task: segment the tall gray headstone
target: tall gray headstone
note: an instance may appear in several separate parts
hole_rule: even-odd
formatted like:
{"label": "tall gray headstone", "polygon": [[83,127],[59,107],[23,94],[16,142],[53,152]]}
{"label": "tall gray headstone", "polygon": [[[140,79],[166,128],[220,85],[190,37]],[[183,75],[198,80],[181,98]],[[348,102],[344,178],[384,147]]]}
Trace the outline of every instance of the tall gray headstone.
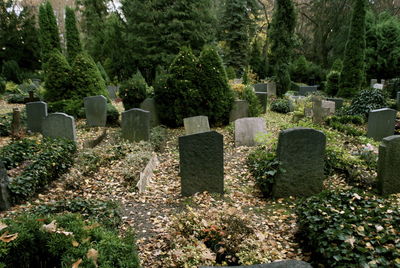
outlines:
{"label": "tall gray headstone", "polygon": [[329,115],[330,109],[322,106],[322,100],[318,97],[313,97],[312,101],[313,103],[312,111],[312,115],[313,123],[317,124],[321,124],[324,120],[325,117]]}
{"label": "tall gray headstone", "polygon": [[396,95],[397,99],[396,97],[397,103],[397,110],[399,110],[400,112],[400,92],[397,92],[397,97]]}
{"label": "tall gray headstone", "polygon": [[147,111],[149,111],[151,114],[150,124],[152,128],[153,127],[157,126],[160,124],[159,121],[158,113],[156,108],[155,99],[153,98],[146,98],[140,105],[140,109]]}
{"label": "tall gray headstone", "polygon": [[255,139],[259,136],[267,133],[266,127],[266,123],[264,118],[243,118],[235,121],[235,146],[254,146],[259,143]]}
{"label": "tall gray headstone", "polygon": [[280,132],[279,137],[277,151],[277,160],[281,162],[281,168],[285,171],[279,173],[273,186],[272,193],[274,197],[287,197],[291,196],[304,197],[310,196],[320,192],[322,190],[324,175],[324,163],[326,138],[323,132],[308,128],[292,128]]}
{"label": "tall gray headstone", "polygon": [[26,104],[27,122],[27,129],[33,132],[37,132],[41,133],[42,131],[42,126],[44,118],[46,118],[48,113],[47,108],[47,103],[41,101],[37,102],[30,102]]}
{"label": "tall gray headstone", "polygon": [[142,140],[147,141],[150,137],[150,112],[140,109],[131,109],[122,113],[122,120],[121,124],[122,130],[122,137],[130,141],[138,142]]}
{"label": "tall gray headstone", "polygon": [[184,126],[186,135],[190,135],[199,133],[208,132],[210,131],[210,128],[208,118],[207,116],[196,116],[194,117],[184,118]]}
{"label": "tall gray headstone", "polygon": [[11,207],[11,203],[10,196],[8,188],[9,180],[7,175],[7,171],[4,166],[4,164],[1,160],[0,162],[0,211],[4,211],[9,209]]}
{"label": "tall gray headstone", "polygon": [[268,84],[266,83],[260,83],[258,84],[254,84],[253,87],[256,93],[257,92],[267,92],[268,86]]}
{"label": "tall gray headstone", "polygon": [[223,193],[224,189],[224,169],[223,146],[223,137],[224,136],[214,131],[201,133],[179,137],[180,168],[181,186],[181,192],[182,196],[189,196],[199,192],[207,191],[217,193]]}
{"label": "tall gray headstone", "polygon": [[276,82],[271,81],[273,82],[268,82],[267,85],[267,91],[268,97],[275,96],[276,96],[277,92],[276,94]]}
{"label": "tall gray headstone", "polygon": [[261,106],[262,112],[262,113],[266,113],[267,103],[267,95],[269,95],[265,92],[255,92],[256,96],[257,96]]}
{"label": "tall gray headstone", "polygon": [[382,108],[384,109],[373,110],[369,112],[368,123],[367,137],[373,138],[374,140],[379,141],[386,137],[394,135],[395,127],[396,111],[392,109],[386,108]]}
{"label": "tall gray headstone", "polygon": [[336,111],[342,108],[343,106],[343,104],[344,100],[340,98],[327,98],[327,101],[331,101],[335,102],[335,109]]}
{"label": "tall gray headstone", "polygon": [[299,86],[299,95],[306,96],[309,94],[317,91],[319,86],[315,85],[317,86]]}
{"label": "tall gray headstone", "polygon": [[233,104],[233,105],[232,109],[230,113],[230,117],[229,121],[232,122],[238,119],[248,117],[249,111],[249,105],[247,101],[245,100],[235,100]]}
{"label": "tall gray headstone", "polygon": [[400,193],[400,174],[399,170],[400,164],[400,136],[393,135],[383,139],[381,144],[379,148],[378,173],[378,189],[381,194],[385,195],[389,194]]}
{"label": "tall gray headstone", "polygon": [[71,140],[76,141],[76,135],[75,122],[74,117],[68,115],[64,113],[52,113],[47,116],[43,121],[43,126],[42,133],[44,137],[57,138],[63,138]]}
{"label": "tall gray headstone", "polygon": [[84,105],[87,123],[88,126],[93,127],[103,127],[106,125],[107,113],[107,100],[104,96],[100,95],[99,96],[95,96],[85,97],[84,100]]}

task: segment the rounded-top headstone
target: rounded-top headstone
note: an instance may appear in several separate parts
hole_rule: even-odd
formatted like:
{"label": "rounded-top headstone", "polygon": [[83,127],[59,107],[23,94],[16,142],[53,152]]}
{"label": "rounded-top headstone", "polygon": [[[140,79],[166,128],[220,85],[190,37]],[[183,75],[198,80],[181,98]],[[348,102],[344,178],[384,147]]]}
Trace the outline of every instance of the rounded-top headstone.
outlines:
{"label": "rounded-top headstone", "polygon": [[63,138],[71,140],[76,141],[76,135],[75,122],[74,117],[68,115],[64,113],[52,113],[47,116],[43,121],[43,128],[42,130],[43,136],[53,138]]}
{"label": "rounded-top headstone", "polygon": [[184,126],[186,135],[190,135],[200,133],[206,132],[210,131],[209,121],[207,116],[193,116],[195,117],[184,118]]}
{"label": "rounded-top headstone", "polygon": [[243,118],[235,120],[235,146],[254,146],[258,144],[257,139],[258,136],[263,135],[267,133],[266,128],[266,123],[264,118],[258,118],[255,117],[251,118]]}
{"label": "rounded-top headstone", "polygon": [[130,141],[137,142],[142,140],[147,141],[150,137],[150,112],[140,109],[134,108],[136,109],[131,109],[122,113],[122,119],[121,123],[122,131],[122,137]]}
{"label": "rounded-top headstone", "polygon": [[85,97],[84,100],[84,105],[87,122],[87,125],[91,127],[103,127],[106,125],[107,113],[107,100],[104,96],[100,95],[99,96],[95,96]]}
{"label": "rounded-top headstone", "polygon": [[373,110],[369,112],[368,120],[368,124],[367,137],[370,137],[377,141],[381,141],[384,138],[393,135],[395,130],[396,111],[392,109],[386,108],[381,109]]}
{"label": "rounded-top headstone", "polygon": [[47,103],[40,101],[36,102],[30,102],[26,104],[27,122],[27,129],[33,132],[42,132],[42,127],[43,121],[47,116],[48,113],[47,108]]}

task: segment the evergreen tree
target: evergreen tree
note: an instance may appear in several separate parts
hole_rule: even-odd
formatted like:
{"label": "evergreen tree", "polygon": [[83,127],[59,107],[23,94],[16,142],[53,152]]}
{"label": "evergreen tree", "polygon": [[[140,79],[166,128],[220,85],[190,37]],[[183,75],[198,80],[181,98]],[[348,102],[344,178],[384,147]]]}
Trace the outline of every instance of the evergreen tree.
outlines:
{"label": "evergreen tree", "polygon": [[296,22],[296,16],[292,0],[277,0],[275,10],[270,27],[269,36],[270,47],[271,51],[269,55],[269,63],[273,69],[277,87],[277,95],[282,96],[290,87],[290,81],[289,66],[291,61],[294,39],[294,33]]}
{"label": "evergreen tree", "polygon": [[45,88],[46,90],[44,96],[46,101],[50,102],[57,101],[70,98],[71,86],[71,81],[70,77],[71,73],[71,68],[68,62],[64,56],[61,52],[57,50],[53,50],[49,55],[49,60],[44,64],[45,78],[44,76]]}
{"label": "evergreen tree", "polygon": [[201,53],[198,65],[198,87],[200,91],[200,110],[198,114],[206,115],[209,117],[211,124],[221,125],[229,122],[229,115],[233,102],[233,93],[228,83],[226,72],[221,58],[214,47],[205,47]]}
{"label": "evergreen tree", "polygon": [[66,43],[68,60],[71,64],[72,63],[76,55],[82,52],[82,49],[80,40],[79,36],[79,32],[77,28],[76,23],[75,13],[73,9],[69,7],[66,7],[65,30],[66,28]]}
{"label": "evergreen tree", "polygon": [[253,43],[251,48],[249,64],[252,70],[257,74],[258,78],[263,79],[267,76],[266,67],[266,60],[265,55],[263,52],[262,44],[260,39],[256,38]]}
{"label": "evergreen tree", "polygon": [[42,55],[42,63],[45,63],[49,57],[49,54],[55,49],[61,51],[60,40],[58,28],[56,18],[52,7],[49,1],[40,6],[39,11],[40,40]]}
{"label": "evergreen tree", "polygon": [[147,95],[148,86],[145,80],[140,72],[138,72],[128,80],[123,83],[120,88],[119,94],[122,98],[124,109],[127,110],[134,108],[139,108],[141,103],[146,99]]}
{"label": "evergreen tree", "polygon": [[365,58],[366,38],[365,31],[366,9],[366,0],[355,0],[353,10],[351,25],[344,55],[343,67],[340,79],[340,87],[338,95],[342,97],[352,97],[360,90],[365,80]]}

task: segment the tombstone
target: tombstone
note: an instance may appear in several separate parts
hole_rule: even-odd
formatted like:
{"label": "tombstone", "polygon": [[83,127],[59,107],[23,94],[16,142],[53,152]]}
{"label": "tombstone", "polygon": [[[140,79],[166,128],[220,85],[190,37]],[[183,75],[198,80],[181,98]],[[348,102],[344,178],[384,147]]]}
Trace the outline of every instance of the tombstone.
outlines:
{"label": "tombstone", "polygon": [[385,79],[381,79],[381,83],[383,86],[384,88],[385,86]]}
{"label": "tombstone", "polygon": [[394,135],[395,127],[396,111],[392,109],[386,108],[382,108],[384,109],[373,110],[369,112],[368,120],[368,124],[367,137],[373,138],[374,140],[379,141],[386,137]]}
{"label": "tombstone", "polygon": [[134,108],[136,109],[131,109],[122,113],[122,120],[121,124],[122,130],[122,136],[123,138],[133,142],[138,142],[142,140],[148,141],[150,137],[150,116],[151,118],[150,112],[140,109]]}
{"label": "tombstone", "polygon": [[335,113],[335,102],[322,100],[321,107],[323,108],[327,108],[329,110],[328,113],[330,115],[336,114]]}
{"label": "tombstone", "polygon": [[292,128],[280,132],[279,137],[277,151],[277,160],[281,162],[281,168],[285,171],[278,174],[272,189],[272,195],[279,198],[292,196],[303,197],[307,197],[318,193],[322,190],[324,175],[324,163],[326,139],[325,134],[320,131],[308,128]]}
{"label": "tombstone", "polygon": [[160,124],[159,121],[158,113],[156,108],[155,99],[153,98],[146,98],[140,105],[140,109],[147,111],[149,111],[151,114],[150,123],[151,127],[154,127],[159,125]]}
{"label": "tombstone", "polygon": [[381,144],[379,147],[378,174],[378,189],[381,194],[386,195],[391,194],[400,193],[400,174],[399,170],[400,162],[400,136],[396,135],[392,135],[383,139]]}
{"label": "tombstone", "polygon": [[383,90],[384,86],[383,84],[377,84],[379,83],[373,85],[374,90],[375,89],[378,89]]}
{"label": "tombstone", "polygon": [[343,107],[343,104],[344,100],[340,98],[327,98],[327,101],[331,101],[335,102],[335,110],[337,111]]}
{"label": "tombstone", "polygon": [[276,83],[274,82],[268,82],[267,85],[267,93],[268,97],[275,96],[276,96]]}
{"label": "tombstone", "polygon": [[319,86],[317,85],[313,86],[299,86],[299,95],[303,96],[307,96],[309,94],[313,92],[316,92],[317,91]]}
{"label": "tombstone", "polygon": [[107,100],[104,96],[100,95],[99,96],[95,96],[85,97],[84,100],[85,113],[87,122],[87,126],[92,127],[103,127],[106,125],[107,113]]}
{"label": "tombstone", "polygon": [[262,113],[266,113],[267,103],[267,92],[255,92],[255,93],[259,100],[261,106],[262,112]]}
{"label": "tombstone", "polygon": [[63,138],[71,140],[76,141],[76,135],[75,122],[74,117],[68,115],[64,113],[52,113],[47,116],[43,121],[42,128],[42,133],[44,137],[57,138]]}
{"label": "tombstone", "polygon": [[[308,263],[303,261],[295,260],[284,260],[282,261],[277,261],[270,263],[264,264],[260,264],[245,266],[230,266],[233,268],[312,268],[312,266]],[[201,266],[198,268],[209,268],[216,267],[218,266]]]}
{"label": "tombstone", "polygon": [[147,185],[154,173],[155,168],[159,165],[159,161],[156,154],[154,153],[151,159],[150,159],[143,172],[140,172],[140,178],[136,186],[138,188],[139,192],[140,193],[141,193],[145,192]]}
{"label": "tombstone", "polygon": [[374,85],[378,83],[378,80],[376,79],[371,79],[370,82],[370,86],[372,89]]}
{"label": "tombstone", "polygon": [[214,131],[201,133],[179,137],[180,168],[181,186],[181,192],[182,196],[189,196],[199,192],[205,191],[217,193],[223,193],[224,189],[224,172],[223,137],[224,136]]}
{"label": "tombstone", "polygon": [[47,103],[40,101],[38,102],[30,102],[26,104],[27,122],[27,129],[32,132],[42,132],[42,126],[44,118],[46,118],[48,113],[47,108]]}
{"label": "tombstone", "polygon": [[256,138],[260,135],[266,134],[267,132],[266,127],[266,123],[264,118],[243,118],[235,121],[235,147],[242,146],[254,146],[258,144]]}
{"label": "tombstone", "polygon": [[207,116],[196,116],[194,117],[184,118],[184,126],[186,135],[190,135],[199,133],[208,132],[210,131],[209,121]]}
{"label": "tombstone", "polygon": [[9,209],[11,207],[11,203],[10,196],[8,188],[9,180],[7,174],[7,170],[6,170],[3,162],[1,160],[0,162],[0,211],[4,211]]}
{"label": "tombstone", "polygon": [[304,115],[307,117],[313,117],[313,109],[308,107],[305,107],[304,110]]}
{"label": "tombstone", "polygon": [[399,110],[400,112],[400,91],[398,92],[397,93],[397,100],[396,98],[397,102],[397,110]]}
{"label": "tombstone", "polygon": [[21,129],[21,114],[19,109],[17,108],[13,108],[13,112],[11,126],[11,136],[14,138],[19,136]]}
{"label": "tombstone", "polygon": [[330,110],[331,109],[322,107],[322,101],[320,98],[316,97],[315,96],[312,100],[313,102],[312,115],[313,123],[318,124],[324,123],[323,122],[325,117],[328,116]]}
{"label": "tombstone", "polygon": [[109,97],[113,100],[114,100],[119,96],[117,96],[119,88],[119,86],[109,85],[108,87],[107,85],[108,94],[109,92]]}
{"label": "tombstone", "polygon": [[268,84],[266,83],[257,83],[259,84],[254,84],[253,87],[256,93],[257,92],[267,92],[268,88]]}
{"label": "tombstone", "polygon": [[233,105],[232,109],[230,113],[230,117],[229,121],[232,122],[238,119],[248,117],[249,111],[249,105],[247,101],[245,100],[235,100],[233,104]]}

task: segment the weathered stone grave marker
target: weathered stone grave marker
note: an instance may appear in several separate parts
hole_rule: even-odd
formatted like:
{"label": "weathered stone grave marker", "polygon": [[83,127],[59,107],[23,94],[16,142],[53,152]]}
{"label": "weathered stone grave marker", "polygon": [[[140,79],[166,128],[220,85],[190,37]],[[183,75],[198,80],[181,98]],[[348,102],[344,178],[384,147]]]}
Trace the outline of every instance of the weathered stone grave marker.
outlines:
{"label": "weathered stone grave marker", "polygon": [[104,96],[100,95],[99,96],[95,96],[85,97],[84,100],[84,105],[87,123],[88,127],[103,127],[106,125],[107,113],[107,100]]}
{"label": "weathered stone grave marker", "polygon": [[371,79],[370,82],[370,87],[373,88],[375,84],[379,83],[378,82],[378,80],[376,79]]}
{"label": "weathered stone grave marker", "polygon": [[268,82],[267,85],[267,93],[268,97],[276,96],[276,82],[275,82],[271,81],[273,82]]}
{"label": "weathered stone grave marker", "polygon": [[324,119],[327,115],[328,117],[329,111],[331,109],[322,107],[322,101],[320,98],[316,97],[315,96],[312,100],[313,103],[312,114],[313,123],[317,124],[321,124],[324,120]]}
{"label": "weathered stone grave marker", "polygon": [[207,191],[217,193],[223,193],[224,189],[224,172],[223,149],[223,137],[224,136],[214,131],[201,133],[179,137],[180,168],[181,186],[181,192],[182,196],[189,196],[199,192]]}
{"label": "weathered stone grave marker", "polygon": [[326,138],[323,132],[308,128],[292,128],[280,132],[279,137],[277,151],[277,158],[281,163],[281,167],[284,171],[278,175],[272,189],[272,193],[274,197],[287,197],[291,196],[306,197],[318,193],[322,190],[322,184],[324,177],[324,163]]}
{"label": "weathered stone grave marker", "polygon": [[21,114],[19,109],[17,108],[13,108],[13,112],[11,126],[11,136],[14,138],[18,138],[20,134],[21,128]]}
{"label": "weathered stone grave marker", "polygon": [[43,121],[47,116],[48,113],[47,108],[47,103],[40,101],[38,102],[30,102],[26,104],[27,122],[27,127],[29,131],[33,132],[37,132],[41,133],[42,131],[42,127]]}
{"label": "weathered stone grave marker", "polygon": [[400,174],[399,170],[400,164],[400,136],[394,136],[385,137],[382,142],[379,148],[378,173],[378,189],[380,193],[385,195],[389,194],[400,193]]}
{"label": "weathered stone grave marker", "polygon": [[196,116],[194,117],[184,118],[184,126],[186,135],[190,135],[205,132],[209,132],[210,130],[210,128],[208,118],[207,116]]}
{"label": "weathered stone grave marker", "polygon": [[340,98],[327,98],[327,101],[331,101],[335,102],[335,111],[337,111],[343,107],[343,104],[344,100]]}
{"label": "weathered stone grave marker", "polygon": [[299,86],[299,95],[306,96],[309,94],[317,91],[319,86]]}
{"label": "weathered stone grave marker", "polygon": [[47,116],[43,121],[42,133],[44,137],[57,138],[63,138],[75,141],[76,143],[76,135],[75,122],[74,117],[68,115],[64,113],[52,113]]}
{"label": "weathered stone grave marker", "polygon": [[159,119],[154,98],[146,98],[140,105],[140,109],[147,111],[151,112],[150,113],[151,118],[150,119],[150,123],[151,127],[154,127],[159,125]]}
{"label": "weathered stone grave marker", "polygon": [[327,108],[328,110],[328,115],[332,115],[335,114],[336,109],[335,108],[335,104],[336,106],[335,102],[331,101],[328,101],[322,100],[321,107],[323,108]]}
{"label": "weathered stone grave marker", "polygon": [[259,136],[267,133],[266,127],[266,123],[264,118],[243,118],[235,121],[235,146],[254,146],[258,144],[256,138]]}
{"label": "weathered stone grave marker", "polygon": [[0,163],[0,211],[4,211],[9,209],[11,206],[10,196],[8,188],[9,180],[7,174],[7,170],[6,170],[3,162],[1,160]]}
{"label": "weathered stone grave marker", "polygon": [[141,193],[145,192],[147,185],[154,173],[155,168],[159,165],[159,161],[156,154],[153,154],[152,158],[150,160],[143,171],[144,172],[140,172],[140,178],[136,186],[139,190],[139,193]]}
{"label": "weathered stone grave marker", "polygon": [[142,140],[147,141],[150,137],[150,112],[140,109],[131,109],[122,113],[122,120],[121,124],[122,130],[122,137],[130,141],[138,142]]}
{"label": "weathered stone grave marker", "polygon": [[367,137],[373,138],[374,140],[379,141],[386,137],[391,136],[394,134],[395,127],[396,111],[392,109],[386,108],[381,109],[373,110],[369,112],[368,123]]}
{"label": "weathered stone grave marker", "polygon": [[232,122],[238,119],[248,117],[249,111],[249,105],[247,101],[245,100],[235,100],[233,104],[233,105],[232,109],[230,113],[230,117],[229,121]]}
{"label": "weathered stone grave marker", "polygon": [[253,87],[255,92],[267,92],[268,88],[268,84],[266,83],[257,83],[259,84],[254,84]]}

